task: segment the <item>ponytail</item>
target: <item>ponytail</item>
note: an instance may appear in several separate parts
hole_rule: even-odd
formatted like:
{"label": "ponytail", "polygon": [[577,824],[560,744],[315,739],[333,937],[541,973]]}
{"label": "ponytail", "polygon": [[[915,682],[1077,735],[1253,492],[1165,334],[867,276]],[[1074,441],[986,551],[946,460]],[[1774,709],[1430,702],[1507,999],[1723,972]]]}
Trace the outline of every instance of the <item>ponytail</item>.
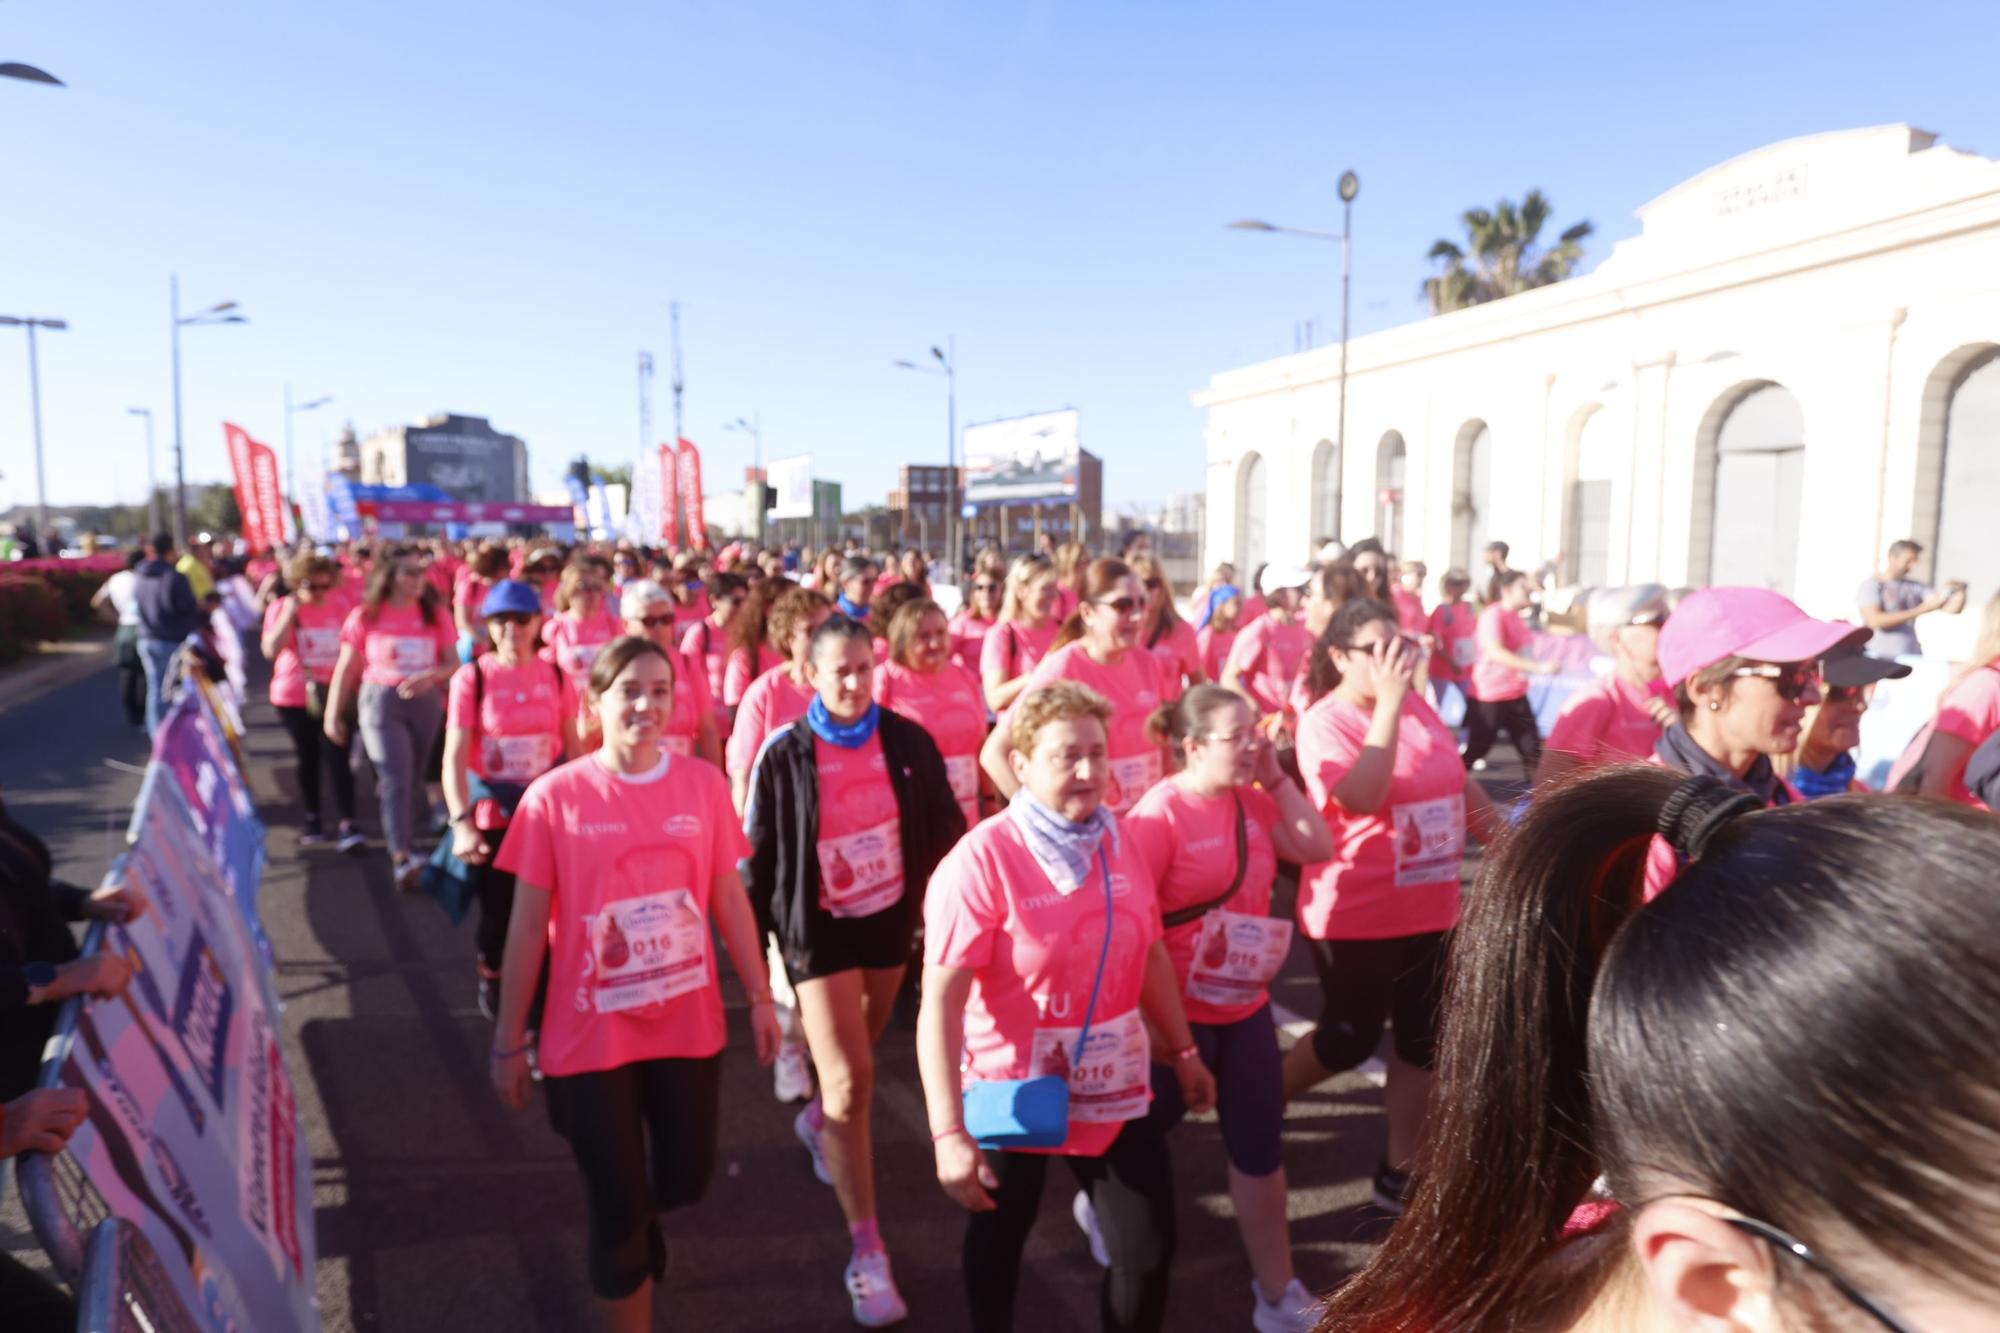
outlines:
{"label": "ponytail", "polygon": [[1571,1308],[1594,1292],[1608,1268],[1587,1263],[1550,1272],[1542,1263],[1559,1243],[1566,1223],[1602,1169],[1590,1108],[1586,1032],[1593,988],[1609,941],[1644,903],[1644,872],[1660,813],[1684,778],[1660,768],[1627,765],[1562,783],[1536,798],[1519,824],[1489,853],[1453,941],[1444,1005],[1431,1134],[1414,1173],[1415,1193],[1408,1210],[1364,1270],[1331,1297],[1320,1329],[1421,1330],[1534,1326],[1523,1312]]}

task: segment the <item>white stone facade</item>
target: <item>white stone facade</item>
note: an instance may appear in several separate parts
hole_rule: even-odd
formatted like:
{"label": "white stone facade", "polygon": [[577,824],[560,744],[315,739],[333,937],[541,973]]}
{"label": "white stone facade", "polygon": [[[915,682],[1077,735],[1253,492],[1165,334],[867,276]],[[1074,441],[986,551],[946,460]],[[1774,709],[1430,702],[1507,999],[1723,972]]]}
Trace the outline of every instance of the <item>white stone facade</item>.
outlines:
{"label": "white stone facade", "polygon": [[1520,568],[1563,553],[1569,582],[1766,582],[1820,613],[1853,617],[1853,592],[1891,539],[1923,541],[1941,576],[1968,580],[1975,608],[2000,589],[2000,546],[1984,529],[2000,521],[2000,162],[1950,148],[1905,125],[1812,136],[1753,152],[1702,173],[1638,210],[1644,228],[1588,276],[1352,340],[1349,346],[1345,451],[1339,441],[1340,349],[1335,345],[1216,375],[1194,401],[1209,413],[1205,564],[1305,558],[1319,536],[1374,536],[1434,571],[1476,562],[1486,539],[1506,539]]}

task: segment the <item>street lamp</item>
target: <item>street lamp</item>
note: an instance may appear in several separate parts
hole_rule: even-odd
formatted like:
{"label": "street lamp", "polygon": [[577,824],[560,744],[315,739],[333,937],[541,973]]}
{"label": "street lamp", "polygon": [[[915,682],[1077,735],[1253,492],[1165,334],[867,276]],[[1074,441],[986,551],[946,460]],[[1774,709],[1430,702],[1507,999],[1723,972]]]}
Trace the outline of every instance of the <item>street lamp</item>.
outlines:
{"label": "street lamp", "polygon": [[186,534],[184,459],[181,381],[180,331],[183,326],[247,323],[246,318],[233,312],[237,307],[235,301],[224,301],[184,318],[180,313],[177,274],[170,277],[170,302],[172,342],[172,374],[176,492],[174,510],[174,536],[177,547],[184,547]]}
{"label": "street lamp", "polygon": [[761,546],[764,540],[764,504],[765,481],[762,474],[761,453],[761,412],[753,412],[753,418],[749,420],[740,417],[722,426],[723,431],[749,434],[752,438],[753,452],[752,472],[756,479],[757,495],[752,525],[754,540]]}
{"label": "street lamp", "polygon": [[948,338],[945,349],[934,345],[929,350],[935,365],[908,360],[899,360],[893,363],[896,367],[928,374],[942,374],[948,379],[948,418],[945,535],[946,557],[954,584],[962,578],[960,553],[958,547],[958,514],[959,494],[956,441],[955,410],[955,381],[956,361],[954,336]]}
{"label": "street lamp", "polygon": [[335,400],[330,396],[324,396],[296,406],[292,401],[291,383],[287,381],[284,386],[285,400],[285,468],[287,493],[291,503],[297,503],[299,497],[294,459],[293,416],[317,410],[331,404]]}
{"label": "street lamp", "polygon": [[160,530],[161,518],[159,507],[158,489],[154,461],[154,443],[153,414],[149,408],[134,407],[128,409],[128,414],[144,418],[146,431],[146,450],[148,493],[148,524],[146,535],[148,540]]}
{"label": "street lamp", "polygon": [[50,539],[46,509],[46,488],[40,408],[36,332],[38,328],[60,331],[68,328],[66,321],[59,319],[0,315],[0,326],[26,327],[30,375],[31,415],[37,480],[36,533],[38,542],[46,549]]}
{"label": "street lamp", "polygon": [[1347,381],[1347,361],[1349,333],[1351,216],[1352,204],[1359,194],[1358,174],[1348,169],[1339,178],[1337,189],[1343,205],[1343,230],[1335,233],[1275,225],[1258,219],[1243,219],[1227,224],[1229,229],[1285,234],[1320,240],[1337,241],[1341,244],[1342,288],[1338,442],[1339,458],[1345,459],[1345,416]]}
{"label": "street lamp", "polygon": [[0,63],[0,77],[12,78],[24,81],[61,87],[65,86],[61,80],[35,66],[17,62]]}

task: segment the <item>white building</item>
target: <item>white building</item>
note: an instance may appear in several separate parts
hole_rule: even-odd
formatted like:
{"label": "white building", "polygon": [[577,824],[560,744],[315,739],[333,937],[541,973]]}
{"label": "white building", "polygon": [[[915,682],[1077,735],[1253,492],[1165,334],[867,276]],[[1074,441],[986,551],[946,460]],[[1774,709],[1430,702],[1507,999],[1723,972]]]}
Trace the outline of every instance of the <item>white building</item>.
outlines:
{"label": "white building", "polygon": [[1265,559],[1304,559],[1319,537],[1379,535],[1391,549],[1443,568],[1473,565],[1488,539],[1509,541],[1518,568],[1562,553],[1568,582],[1756,583],[1784,590],[1818,613],[1853,617],[1854,590],[1893,538],[1920,540],[1937,577],[1968,580],[1975,609],[2000,588],[2000,545],[1983,526],[2000,521],[2000,162],[1938,144],[1932,133],[1892,126],[1804,137],[1750,153],[1704,172],[1638,209],[1643,228],[1586,277],[1355,339],[1349,344],[1345,450],[1340,447],[1338,345],[1217,374],[1194,401],[1208,412],[1206,565],[1232,558],[1244,573]]}

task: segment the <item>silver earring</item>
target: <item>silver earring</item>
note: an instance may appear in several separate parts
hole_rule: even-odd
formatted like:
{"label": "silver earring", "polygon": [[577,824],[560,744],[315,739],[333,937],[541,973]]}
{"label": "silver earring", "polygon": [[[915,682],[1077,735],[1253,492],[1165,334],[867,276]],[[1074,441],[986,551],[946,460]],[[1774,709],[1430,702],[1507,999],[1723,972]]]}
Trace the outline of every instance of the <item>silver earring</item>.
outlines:
{"label": "silver earring", "polygon": [[1719,711],[1720,707],[1719,701],[1711,700],[1706,704],[1710,711]]}

